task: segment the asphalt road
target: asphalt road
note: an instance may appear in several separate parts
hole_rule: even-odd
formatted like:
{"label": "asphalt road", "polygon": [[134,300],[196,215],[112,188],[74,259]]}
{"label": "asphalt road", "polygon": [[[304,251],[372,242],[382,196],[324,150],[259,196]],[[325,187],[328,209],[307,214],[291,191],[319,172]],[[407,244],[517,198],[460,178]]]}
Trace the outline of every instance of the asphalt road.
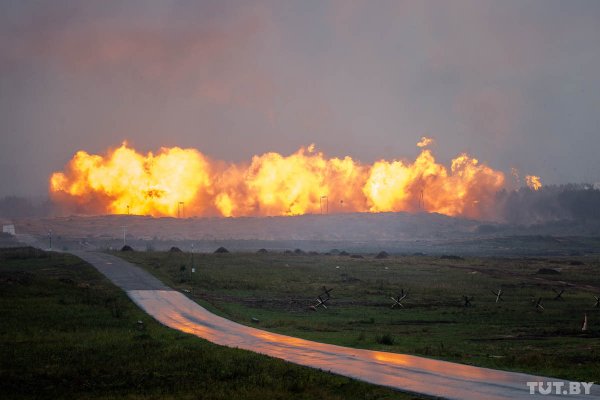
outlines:
{"label": "asphalt road", "polygon": [[[590,395],[580,394],[555,394],[556,386],[551,387],[552,394],[543,395],[537,391],[533,396],[526,382],[543,382],[544,388],[551,382],[565,382],[559,379],[489,369],[401,354],[357,349],[320,343],[268,332],[242,325],[212,314],[182,294],[169,288],[146,271],[119,258],[107,254],[92,252],[75,252],[75,254],[90,263],[117,285],[122,288],[137,305],[154,318],[166,326],[195,335],[220,345],[244,349],[282,359],[301,365],[317,368],[372,383],[391,387],[403,391],[450,399],[478,400],[487,399],[600,399],[600,387],[594,384]],[[560,391],[568,391],[569,382]]]}

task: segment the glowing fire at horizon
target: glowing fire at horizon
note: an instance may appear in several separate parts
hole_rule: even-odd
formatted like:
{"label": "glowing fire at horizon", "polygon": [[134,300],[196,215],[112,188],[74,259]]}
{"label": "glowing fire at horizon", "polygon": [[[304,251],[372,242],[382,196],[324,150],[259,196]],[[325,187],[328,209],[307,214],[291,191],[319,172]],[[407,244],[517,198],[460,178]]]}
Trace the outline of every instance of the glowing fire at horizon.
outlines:
{"label": "glowing fire at horizon", "polygon": [[542,186],[541,179],[539,176],[531,175],[527,175],[525,178],[526,185],[531,189],[535,191],[539,190]]}
{"label": "glowing fire at horizon", "polygon": [[186,216],[212,216],[294,215],[324,212],[324,201],[329,212],[361,212],[418,211],[435,212],[451,216],[482,217],[493,204],[496,192],[504,187],[505,177],[503,172],[495,170],[464,153],[453,159],[449,168],[437,162],[427,146],[433,142],[424,136],[418,144],[422,150],[413,162],[380,160],[370,165],[361,163],[350,158],[327,158],[312,145],[287,156],[272,152],[254,156],[249,164],[229,164],[212,161],[196,149],[162,148],[156,153],[141,154],[124,143],[117,149],[108,151],[103,157],[78,150],[63,172],[54,172],[50,179],[50,192],[54,200],[77,207],[87,213],[105,213],[174,216],[178,215],[180,203],[184,203]]}
{"label": "glowing fire at horizon", "polygon": [[421,148],[426,147],[434,143],[434,139],[429,137],[423,136],[417,144],[417,147]]}

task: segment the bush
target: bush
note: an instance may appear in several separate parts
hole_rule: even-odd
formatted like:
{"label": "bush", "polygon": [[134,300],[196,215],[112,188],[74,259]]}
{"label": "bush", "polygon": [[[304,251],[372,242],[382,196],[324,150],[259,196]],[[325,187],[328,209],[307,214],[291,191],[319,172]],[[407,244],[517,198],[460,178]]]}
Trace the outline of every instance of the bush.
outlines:
{"label": "bush", "polygon": [[395,341],[392,335],[388,333],[376,337],[376,339],[377,343],[385,345],[393,345]]}
{"label": "bush", "polygon": [[541,274],[554,275],[560,274],[560,272],[554,269],[550,268],[540,268],[539,270],[538,268],[537,274]]}

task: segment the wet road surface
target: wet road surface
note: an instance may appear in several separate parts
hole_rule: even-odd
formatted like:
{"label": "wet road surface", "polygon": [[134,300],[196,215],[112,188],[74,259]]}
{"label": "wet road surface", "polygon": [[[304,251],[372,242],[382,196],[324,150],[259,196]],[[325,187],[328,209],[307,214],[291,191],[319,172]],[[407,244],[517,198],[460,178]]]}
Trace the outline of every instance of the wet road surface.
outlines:
{"label": "wet road surface", "polygon": [[220,345],[248,350],[372,383],[391,387],[404,391],[451,399],[533,399],[537,398],[552,399],[600,399],[599,385],[593,385],[591,395],[582,394],[576,395],[556,395],[554,388],[549,395],[531,395],[527,382],[544,382],[544,388],[549,383],[563,380],[489,369],[401,354],[357,349],[325,344],[268,332],[239,324],[213,314],[180,293],[169,288],[150,274],[140,268],[112,255],[93,252],[75,252],[75,254],[91,264],[127,293],[136,304],[155,319],[167,326],[205,339]]}

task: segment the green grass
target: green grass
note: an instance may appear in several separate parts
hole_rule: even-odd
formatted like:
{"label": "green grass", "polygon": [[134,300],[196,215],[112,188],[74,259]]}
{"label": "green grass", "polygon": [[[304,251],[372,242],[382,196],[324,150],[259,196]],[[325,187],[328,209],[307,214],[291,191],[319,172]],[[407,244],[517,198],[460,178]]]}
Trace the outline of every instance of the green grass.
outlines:
{"label": "green grass", "polygon": [[[584,381],[600,381],[600,309],[594,307],[594,295],[600,295],[600,260],[596,257],[506,259],[490,258],[445,259],[438,257],[393,257],[379,261],[370,256],[360,259],[338,256],[269,254],[193,254],[196,271],[191,282],[192,255],[188,253],[136,253],[116,254],[142,266],[173,287],[192,291],[196,301],[216,313],[241,323],[280,333],[338,345],[412,354],[476,365]],[[328,310],[310,311],[308,307],[325,286],[334,288]],[[403,309],[391,309],[391,296],[397,296],[402,288],[410,292]],[[492,291],[501,287],[505,293],[502,302],[496,304]],[[530,300],[543,297],[544,312],[538,312]],[[557,275],[537,274],[539,268],[552,268],[561,272]],[[565,289],[564,301],[554,300],[554,289]],[[463,307],[462,295],[473,296],[473,307]],[[584,312],[588,317],[588,332],[581,331]],[[252,318],[256,318],[261,322],[252,324]]]}
{"label": "green grass", "polygon": [[90,266],[74,256],[23,249],[15,250],[0,250],[0,392],[3,399],[33,398],[144,399],[148,398],[167,399],[291,399],[408,399],[412,396],[304,367],[245,351],[217,346],[195,337],[162,326],[138,309],[127,297]]}

